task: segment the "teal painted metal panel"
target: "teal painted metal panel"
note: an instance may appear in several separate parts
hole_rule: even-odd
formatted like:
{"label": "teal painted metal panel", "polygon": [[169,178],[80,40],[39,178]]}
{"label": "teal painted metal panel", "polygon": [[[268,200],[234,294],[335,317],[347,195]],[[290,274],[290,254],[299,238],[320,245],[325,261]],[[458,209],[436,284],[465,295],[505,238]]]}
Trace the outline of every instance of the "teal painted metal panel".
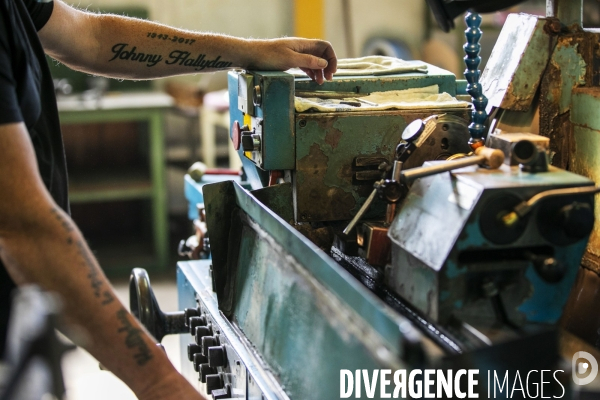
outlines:
{"label": "teal painted metal panel", "polygon": [[[341,267],[334,260],[286,222],[257,201],[255,197],[233,182],[205,185],[204,194],[206,199],[208,228],[211,233],[211,244],[213,252],[213,264],[216,276],[217,286],[226,285],[226,279],[222,279],[218,275],[227,273],[228,264],[232,259],[235,249],[231,243],[227,243],[231,229],[231,214],[237,206],[255,221],[260,221],[261,228],[285,249],[287,253],[297,261],[321,284],[341,299],[383,338],[385,342],[396,354],[401,355],[402,337],[399,325],[406,320],[379,299]],[[225,293],[217,288],[220,304],[227,301]]]}
{"label": "teal painted metal panel", "polygon": [[237,324],[273,369],[291,399],[334,399],[339,397],[340,370],[373,369],[391,367],[377,359],[374,349],[367,348],[359,334],[368,335],[367,329],[348,326],[357,321],[341,318],[347,311],[342,303],[328,306],[330,293],[325,289],[313,284],[303,274],[302,270],[296,270],[290,261],[289,255],[279,249],[255,231],[246,226],[243,231],[240,249],[240,262],[237,274],[235,309],[234,313]]}
{"label": "teal painted metal panel", "polygon": [[[542,230],[549,229],[543,222],[547,216],[540,211],[546,206],[558,209],[575,200],[594,204],[590,195],[566,197],[551,207],[548,199],[535,208],[528,217],[519,235],[503,243],[494,242],[485,235],[481,221],[490,214],[489,205],[499,201],[509,203],[508,195],[521,201],[543,191],[558,188],[589,186],[593,184],[589,179],[566,171],[551,167],[548,172],[532,174],[520,171],[518,167],[503,166],[498,170],[482,171],[472,167],[421,179],[415,182],[390,228],[390,237],[393,243],[392,266],[385,282],[432,319],[444,324],[451,315],[467,318],[493,316],[493,311],[487,300],[468,295],[479,289],[474,285],[481,273],[504,274],[506,280],[520,283],[507,286],[503,301],[510,319],[514,321],[555,324],[559,319],[574,282],[589,237],[557,244],[550,241]],[[542,280],[534,269],[533,262],[525,257],[517,257],[501,262],[491,257],[495,253],[498,258],[513,251],[551,247],[553,257],[563,265],[566,272],[559,282],[550,283]],[[489,255],[485,259],[479,256],[484,248]]]}
{"label": "teal painted metal panel", "polygon": [[[446,92],[454,96],[457,89],[455,76],[450,72],[428,64],[428,73],[414,72],[396,75],[380,76],[338,77],[320,86],[306,78],[294,78],[294,76],[284,72],[254,71],[242,74],[230,71],[228,79],[229,86],[231,127],[236,120],[242,125],[248,124],[250,129],[256,129],[262,133],[261,153],[262,160],[257,160],[258,167],[264,170],[290,170],[296,168],[296,130],[294,126],[294,91],[326,91],[368,93],[439,85],[439,92]],[[239,92],[249,85],[245,79],[253,80],[252,85],[259,88],[261,96],[260,104],[254,106],[248,93],[241,93],[248,107],[238,105]],[[239,152],[247,171],[254,169],[245,157],[241,148]],[[238,85],[238,79],[244,79],[243,85]],[[252,174],[260,175],[262,173],[251,171]],[[248,109],[246,117],[242,109]]]}
{"label": "teal painted metal panel", "polygon": [[241,329],[257,350],[273,369],[291,398],[333,399],[339,397],[339,369],[408,368],[402,361],[405,328],[418,335],[406,320],[391,309],[327,255],[249,193],[233,182],[205,185],[204,190],[213,254],[213,277],[221,311]]}
{"label": "teal painted metal panel", "polygon": [[[590,88],[578,88],[572,91],[572,109],[570,118],[572,123],[578,125],[594,130],[600,131],[600,88],[588,87]],[[589,150],[594,151],[593,147],[588,149]]]}
{"label": "teal painted metal panel", "polygon": [[[571,121],[574,125],[571,146],[570,168],[574,172],[588,177],[597,183],[600,183],[600,112],[600,88],[589,88],[578,88],[573,91],[572,102]],[[592,232],[586,254],[584,258],[584,265],[588,264],[595,265],[597,258],[600,254],[600,224],[596,223]],[[594,212],[597,219],[600,214],[600,202],[596,202],[594,206]]]}
{"label": "teal painted metal panel", "polygon": [[260,85],[262,92],[262,105],[257,108],[257,117],[263,118],[262,144],[263,168],[267,170],[287,170],[295,168],[295,134],[293,124],[294,118],[294,76],[279,72],[256,72],[255,77],[255,85]]}

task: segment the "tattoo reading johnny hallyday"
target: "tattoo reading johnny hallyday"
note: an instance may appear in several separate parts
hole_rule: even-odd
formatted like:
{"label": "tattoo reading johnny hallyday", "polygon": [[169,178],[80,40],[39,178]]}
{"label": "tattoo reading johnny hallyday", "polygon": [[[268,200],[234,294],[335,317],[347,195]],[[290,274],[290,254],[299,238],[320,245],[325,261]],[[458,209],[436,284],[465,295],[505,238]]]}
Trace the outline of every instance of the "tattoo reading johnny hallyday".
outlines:
{"label": "tattoo reading johnny hallyday", "polygon": [[[194,58],[189,51],[174,50],[169,54],[168,59],[164,60],[164,64],[171,65],[176,64],[184,66],[193,67],[197,72],[207,68],[218,69],[222,69],[230,67],[233,63],[220,60],[221,56],[218,56],[214,59],[207,59],[205,54],[201,54]],[[163,61],[163,57],[158,54],[153,54],[136,52],[137,47],[133,46],[130,50],[126,49],[129,45],[125,43],[120,43],[114,45],[111,49],[114,55],[108,62],[118,59],[146,63],[146,67],[152,67]]]}

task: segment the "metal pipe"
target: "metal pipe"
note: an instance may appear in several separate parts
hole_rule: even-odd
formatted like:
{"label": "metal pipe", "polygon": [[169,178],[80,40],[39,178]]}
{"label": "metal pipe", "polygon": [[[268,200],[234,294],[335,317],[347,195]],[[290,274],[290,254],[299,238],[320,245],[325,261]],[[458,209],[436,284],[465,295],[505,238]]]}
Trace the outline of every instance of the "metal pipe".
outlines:
{"label": "metal pipe", "polygon": [[507,226],[512,226],[521,218],[528,214],[536,204],[543,200],[548,198],[572,195],[595,194],[600,192],[600,186],[584,186],[586,187],[581,187],[557,189],[548,190],[535,195],[528,200],[521,203],[516,206],[513,211],[503,216],[501,221]]}
{"label": "metal pipe", "polygon": [[[387,205],[385,221],[385,224],[390,225],[393,220],[395,216],[396,212],[396,203],[391,203]],[[403,164],[403,161],[395,161],[392,172],[392,180],[399,182],[400,181]]]}
{"label": "metal pipe", "polygon": [[403,162],[401,161],[395,161],[393,167],[392,176],[392,180],[397,181],[399,181],[401,177],[401,174],[403,166]]}
{"label": "metal pipe", "polygon": [[444,162],[435,165],[410,169],[402,172],[401,177],[401,182],[408,183],[416,179],[433,175],[449,171],[456,169],[474,165],[483,164],[486,162],[486,157],[482,155],[477,155],[456,160]]}
{"label": "metal pipe", "polygon": [[[297,91],[293,94],[297,97],[310,98],[333,99],[337,99],[354,98],[360,93],[354,92],[320,91]],[[360,96],[365,96],[369,95],[369,93],[361,93]]]}
{"label": "metal pipe", "polygon": [[346,236],[354,227],[358,221],[362,218],[363,214],[367,211],[371,204],[374,199],[378,189],[374,189],[369,196],[358,212],[343,231],[343,232]]}

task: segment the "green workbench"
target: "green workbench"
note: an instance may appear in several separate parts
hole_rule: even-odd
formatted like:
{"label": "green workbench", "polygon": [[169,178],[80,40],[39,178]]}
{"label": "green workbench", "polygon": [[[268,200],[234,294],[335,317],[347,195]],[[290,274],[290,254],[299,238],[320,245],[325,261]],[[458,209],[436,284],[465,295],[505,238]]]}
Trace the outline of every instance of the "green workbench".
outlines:
{"label": "green workbench", "polygon": [[149,170],[142,173],[134,171],[130,173],[125,172],[109,176],[92,176],[75,182],[71,179],[69,192],[71,203],[101,202],[121,200],[148,199],[152,205],[152,230],[154,254],[154,262],[146,267],[158,270],[166,268],[169,259],[168,248],[168,220],[164,144],[164,112],[172,107],[173,102],[171,97],[161,92],[140,92],[132,93],[107,94],[98,100],[82,100],[81,96],[68,96],[57,99],[61,125],[76,124],[122,122],[144,122],[148,123],[149,144],[148,148]]}

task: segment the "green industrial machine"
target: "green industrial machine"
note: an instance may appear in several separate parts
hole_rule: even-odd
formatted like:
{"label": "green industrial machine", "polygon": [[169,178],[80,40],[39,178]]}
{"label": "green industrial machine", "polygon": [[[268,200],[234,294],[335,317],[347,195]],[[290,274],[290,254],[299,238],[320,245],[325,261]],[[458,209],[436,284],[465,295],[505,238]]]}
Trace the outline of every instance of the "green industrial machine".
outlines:
{"label": "green industrial machine", "polygon": [[[594,111],[598,81],[598,33],[581,28],[581,2],[548,1],[548,17],[511,14],[480,80],[479,66],[480,17],[474,12],[467,15],[466,83],[433,66],[414,61],[413,71],[379,76],[339,76],[319,87],[307,78],[280,72],[239,71],[229,73],[231,137],[242,159],[250,191],[231,181],[202,185],[203,209],[212,258],[178,263],[179,313],[163,314],[153,298],[147,274],[137,269],[131,279],[132,308],[159,341],[165,334],[182,333],[183,374],[198,381],[198,389],[215,399],[239,398],[254,399],[423,398],[430,385],[427,370],[452,371],[457,375],[453,389],[444,389],[437,379],[432,386],[437,398],[465,398],[467,392],[480,398],[534,398],[532,381],[544,388],[544,396],[569,399],[599,398],[597,371],[600,319],[595,311],[600,284],[595,222],[599,207],[595,202],[595,139],[600,123]],[[435,15],[447,29],[461,4],[430,0]],[[387,107],[372,99],[403,91],[430,95]],[[478,376],[474,387],[467,378],[469,370]],[[490,2],[480,2],[481,12],[490,11]],[[585,375],[583,356],[593,367]],[[315,107],[299,107],[309,99]],[[416,374],[418,383],[407,378]]]}

